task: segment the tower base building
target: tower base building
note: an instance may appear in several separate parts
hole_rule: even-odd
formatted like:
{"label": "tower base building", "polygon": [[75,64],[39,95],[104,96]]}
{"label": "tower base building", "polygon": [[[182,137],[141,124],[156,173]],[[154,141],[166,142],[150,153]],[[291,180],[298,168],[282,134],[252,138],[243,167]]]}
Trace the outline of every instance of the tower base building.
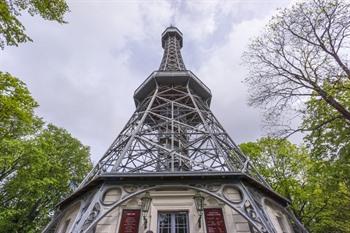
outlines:
{"label": "tower base building", "polygon": [[240,151],[210,110],[211,92],[192,72],[186,69],[180,52],[183,42],[182,33],[175,27],[169,27],[162,33],[162,45],[164,52],[160,67],[147,78],[134,93],[136,110],[122,131],[104,155],[73,194],[61,202],[52,220],[42,232],[47,233],[180,233],[303,233],[307,231],[288,209],[289,201],[275,192],[271,188],[258,173],[247,157]]}

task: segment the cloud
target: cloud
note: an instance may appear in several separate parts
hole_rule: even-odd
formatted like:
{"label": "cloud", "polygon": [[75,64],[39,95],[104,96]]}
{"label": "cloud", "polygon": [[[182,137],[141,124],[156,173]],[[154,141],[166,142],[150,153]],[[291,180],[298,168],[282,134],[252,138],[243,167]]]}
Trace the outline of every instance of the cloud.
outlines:
{"label": "cloud", "polygon": [[265,20],[256,19],[248,21],[244,21],[238,24],[233,24],[229,34],[228,34],[226,42],[216,47],[215,49],[206,51],[203,56],[210,58],[204,61],[197,72],[199,76],[212,90],[213,95],[212,108],[214,112],[223,124],[233,139],[239,142],[256,139],[262,135],[260,119],[260,115],[258,111],[248,107],[246,99],[247,95],[247,89],[243,82],[243,80],[246,75],[246,67],[242,66],[241,56],[248,43],[250,38],[258,33],[265,24]]}
{"label": "cloud", "polygon": [[34,43],[24,44],[17,48],[7,47],[0,56],[1,70],[9,72],[25,81],[40,106],[37,112],[47,121],[65,128],[85,144],[91,146],[92,157],[95,162],[100,158],[135,110],[132,96],[134,91],[152,71],[158,68],[163,53],[160,43],[160,36],[165,27],[174,22],[184,34],[184,42],[183,55],[187,68],[191,69],[212,89],[213,95],[212,109],[236,142],[253,140],[262,135],[259,112],[246,106],[246,89],[242,81],[246,72],[241,63],[240,56],[250,37],[259,32],[276,7],[286,5],[289,1],[133,1],[69,1],[71,11],[66,18],[69,23],[65,25],[44,21],[38,17],[22,16],[23,22]]}

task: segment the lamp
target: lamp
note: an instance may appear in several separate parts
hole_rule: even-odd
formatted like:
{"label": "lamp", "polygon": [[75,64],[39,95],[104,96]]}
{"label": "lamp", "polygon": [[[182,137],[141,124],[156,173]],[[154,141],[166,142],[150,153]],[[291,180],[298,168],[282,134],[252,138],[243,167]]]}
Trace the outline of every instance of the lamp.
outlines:
{"label": "lamp", "polygon": [[144,195],[141,199],[141,208],[143,215],[144,225],[144,229],[148,228],[147,227],[147,217],[146,217],[149,210],[150,204],[152,200],[151,196],[150,196],[149,192],[146,192],[145,197]]}
{"label": "lamp", "polygon": [[196,208],[199,214],[198,225],[200,229],[201,227],[201,221],[203,209],[204,203],[204,198],[198,191],[194,196],[193,198],[196,206]]}

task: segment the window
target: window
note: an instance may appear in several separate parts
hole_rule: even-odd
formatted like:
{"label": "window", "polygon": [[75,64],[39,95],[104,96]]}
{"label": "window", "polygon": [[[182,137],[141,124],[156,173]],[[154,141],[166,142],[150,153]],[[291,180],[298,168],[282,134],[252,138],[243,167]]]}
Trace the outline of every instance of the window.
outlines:
{"label": "window", "polygon": [[67,219],[64,224],[64,226],[61,232],[64,233],[66,233],[68,229],[68,227],[70,223],[70,219]]}
{"label": "window", "polygon": [[189,233],[188,226],[188,213],[186,212],[159,212],[158,217],[158,233]]}
{"label": "window", "polygon": [[284,207],[282,207],[275,203],[266,199],[265,202],[265,209],[277,233],[293,233],[294,231],[292,228],[283,208]]}
{"label": "window", "polygon": [[287,228],[286,230],[286,225],[284,220],[284,216],[280,213],[277,213],[276,216],[276,218],[281,229],[283,233],[288,233]]}

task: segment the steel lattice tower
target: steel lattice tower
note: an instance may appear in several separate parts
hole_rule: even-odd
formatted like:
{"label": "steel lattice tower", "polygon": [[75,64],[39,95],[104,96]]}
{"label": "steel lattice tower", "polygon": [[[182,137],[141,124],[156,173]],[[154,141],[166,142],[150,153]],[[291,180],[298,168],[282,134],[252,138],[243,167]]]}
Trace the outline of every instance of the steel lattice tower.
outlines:
{"label": "steel lattice tower", "polygon": [[[263,201],[267,198],[273,202],[287,217],[293,227],[293,232],[307,232],[287,208],[289,201],[274,192],[254,168],[250,161],[239,149],[210,110],[211,92],[192,72],[186,69],[181,54],[183,43],[182,33],[175,27],[168,27],[162,35],[162,45],[164,53],[159,70],[152,73],[140,86],[134,93],[136,109],[129,121],[101,159],[80,185],[77,191],[58,205],[58,210],[44,232],[59,232],[58,227],[67,209],[78,200],[82,203],[69,232],[99,232],[95,226],[114,209],[130,198],[139,196],[146,192],[163,188],[183,188],[192,189],[216,198],[240,214],[248,222],[251,232],[278,232],[276,228],[263,207]],[[105,191],[117,185],[121,191],[120,199],[111,205],[104,205],[103,200]],[[229,183],[235,186],[241,194],[242,200],[238,202],[226,201],[224,190]]]}

